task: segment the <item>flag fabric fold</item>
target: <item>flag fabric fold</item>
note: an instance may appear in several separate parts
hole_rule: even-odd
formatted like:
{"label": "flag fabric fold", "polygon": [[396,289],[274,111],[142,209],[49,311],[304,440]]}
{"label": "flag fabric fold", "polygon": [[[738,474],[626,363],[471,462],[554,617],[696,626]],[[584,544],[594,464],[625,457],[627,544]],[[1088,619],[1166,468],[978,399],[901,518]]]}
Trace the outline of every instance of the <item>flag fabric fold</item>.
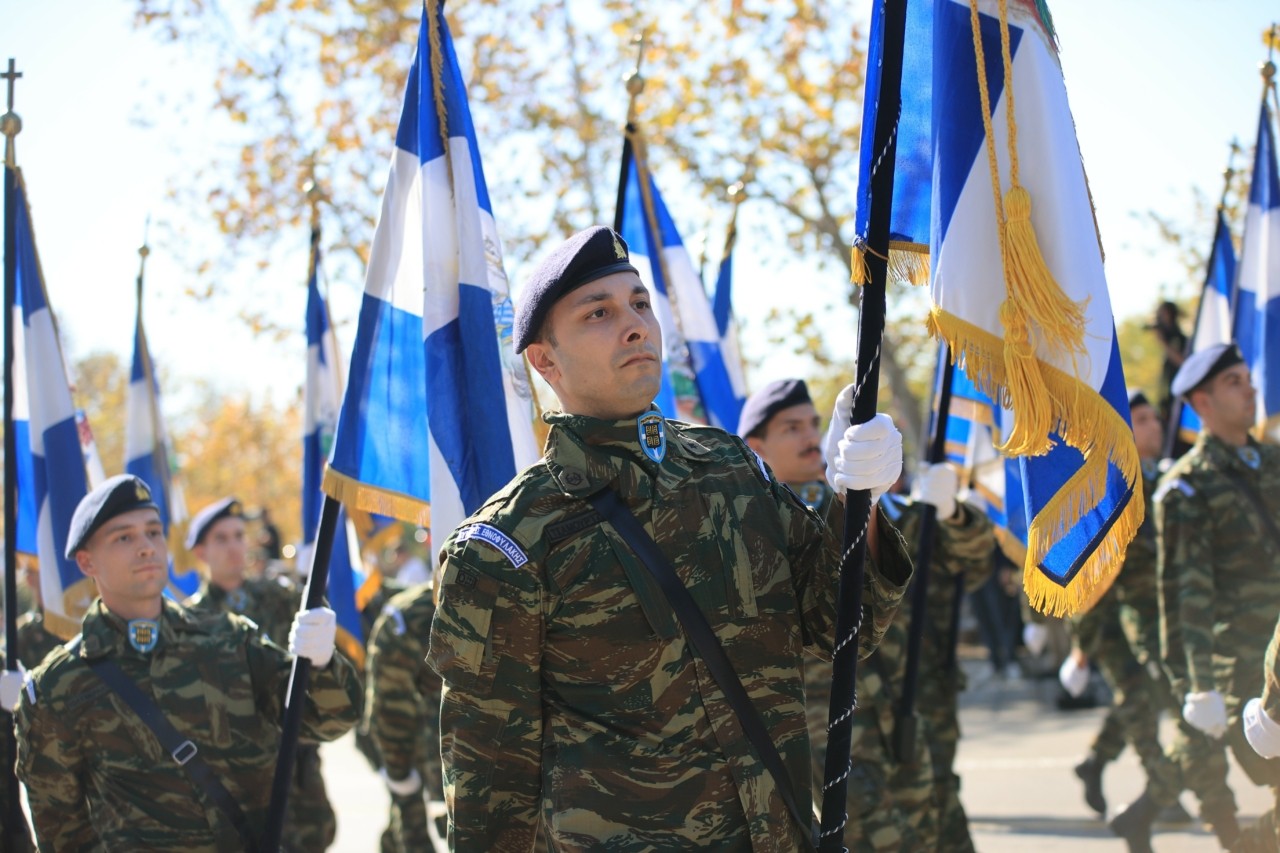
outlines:
{"label": "flag fabric fold", "polygon": [[18,551],[37,558],[46,624],[50,630],[67,639],[78,633],[80,621],[97,592],[93,582],[81,573],[74,559],[64,557],[71,518],[77,505],[88,491],[88,479],[66,366],[53,313],[49,305],[37,253],[23,179],[19,169],[5,167],[6,208],[14,218],[15,258],[5,260],[16,267],[16,305],[9,307],[14,313],[14,425],[17,453],[18,532],[16,544]]}
{"label": "flag fabric fold", "polygon": [[718,270],[715,288],[711,302],[711,308],[717,330],[722,360],[725,366],[733,397],[732,409],[722,414],[733,419],[725,429],[735,431],[747,394],[742,358],[738,340],[737,327],[732,307],[733,257],[736,244],[736,204],[734,216],[730,223],[723,256]]}
{"label": "flag fabric fold", "polygon": [[1269,91],[1264,90],[1255,154],[1255,159],[1243,232],[1238,270],[1234,323],[1235,338],[1250,369],[1253,383],[1258,393],[1258,432],[1280,440],[1280,176],[1278,172],[1272,117],[1266,98]]}
{"label": "flag fabric fold", "polygon": [[532,398],[524,362],[514,355],[511,327],[513,315],[498,237],[460,71],[440,3],[432,1],[423,15],[417,54],[410,72],[380,217],[374,236],[357,334],[324,491],[352,509],[374,512],[431,527],[436,543],[539,454],[532,431]]}
{"label": "flag fabric fold", "polygon": [[[898,248],[917,254],[926,235],[933,307],[927,322],[932,334],[947,344],[971,383],[1004,411],[999,450],[1018,459],[1026,522],[1025,586],[1032,606],[1052,614],[1074,613],[1109,584],[1143,516],[1139,462],[1128,419],[1127,396],[1094,216],[1046,4],[1041,0],[935,0],[908,4],[905,66],[891,231]],[[886,163],[863,145],[861,184]],[[869,64],[866,116],[874,116],[874,53]],[[918,260],[908,272],[918,279],[924,267]],[[872,45],[879,38],[873,15]]]}
{"label": "flag fabric fold", "polygon": [[[1196,316],[1196,323],[1192,332],[1190,352],[1195,353],[1214,345],[1233,341],[1233,314],[1235,299],[1235,277],[1237,264],[1235,250],[1224,214],[1221,208],[1217,212],[1214,238],[1207,266],[1207,272]],[[1188,444],[1194,443],[1202,425],[1198,416],[1189,405],[1179,404],[1178,436]]]}

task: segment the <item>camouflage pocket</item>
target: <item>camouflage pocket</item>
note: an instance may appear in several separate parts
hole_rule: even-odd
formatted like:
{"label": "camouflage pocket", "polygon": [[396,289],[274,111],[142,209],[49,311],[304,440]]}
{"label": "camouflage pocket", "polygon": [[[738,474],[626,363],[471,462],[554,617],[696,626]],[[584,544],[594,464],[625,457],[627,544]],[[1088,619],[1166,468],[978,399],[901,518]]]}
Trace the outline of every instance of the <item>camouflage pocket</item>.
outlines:
{"label": "camouflage pocket", "polygon": [[493,653],[494,612],[498,605],[502,586],[500,582],[465,565],[446,561],[441,587],[439,605],[433,620],[427,662],[450,687],[478,698],[484,698],[489,695],[497,668]]}

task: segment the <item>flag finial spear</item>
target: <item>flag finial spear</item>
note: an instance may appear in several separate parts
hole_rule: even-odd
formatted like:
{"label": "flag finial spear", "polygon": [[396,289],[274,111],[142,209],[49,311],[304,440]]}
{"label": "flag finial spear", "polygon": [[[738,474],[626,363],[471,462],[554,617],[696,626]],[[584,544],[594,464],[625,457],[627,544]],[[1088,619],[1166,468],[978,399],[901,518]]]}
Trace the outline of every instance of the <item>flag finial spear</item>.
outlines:
{"label": "flag finial spear", "polygon": [[0,79],[7,80],[7,111],[0,118],[0,130],[6,138],[6,146],[5,157],[6,165],[12,167],[16,165],[14,142],[15,137],[22,130],[22,123],[20,118],[13,110],[14,103],[15,83],[17,79],[23,77],[23,73],[16,70],[15,58],[9,58],[7,71],[0,73]]}
{"label": "flag finial spear", "polygon": [[142,244],[137,251],[140,258],[139,272],[136,281],[136,287],[139,310],[141,310],[141,304],[144,278],[145,264],[150,253],[149,242],[149,233],[150,215],[148,215],[144,224],[144,238]]}
{"label": "flag finial spear", "polygon": [[636,103],[638,97],[644,90],[645,80],[641,72],[647,38],[647,33],[643,31],[632,37],[632,42],[637,48],[635,67],[623,79],[630,98],[627,121],[628,125],[634,124]]}

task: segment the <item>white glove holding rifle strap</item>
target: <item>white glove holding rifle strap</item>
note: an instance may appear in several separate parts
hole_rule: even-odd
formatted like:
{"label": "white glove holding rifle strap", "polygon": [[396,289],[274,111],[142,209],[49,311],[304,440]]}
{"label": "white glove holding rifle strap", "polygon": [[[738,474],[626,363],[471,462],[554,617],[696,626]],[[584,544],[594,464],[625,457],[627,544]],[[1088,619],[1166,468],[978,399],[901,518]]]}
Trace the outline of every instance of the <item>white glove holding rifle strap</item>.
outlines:
{"label": "white glove holding rifle strap", "polygon": [[873,504],[899,479],[902,467],[902,438],[889,415],[879,414],[864,424],[850,425],[853,388],[851,384],[841,392],[836,401],[831,421],[824,444],[828,483],[839,496],[848,491],[868,490]]}

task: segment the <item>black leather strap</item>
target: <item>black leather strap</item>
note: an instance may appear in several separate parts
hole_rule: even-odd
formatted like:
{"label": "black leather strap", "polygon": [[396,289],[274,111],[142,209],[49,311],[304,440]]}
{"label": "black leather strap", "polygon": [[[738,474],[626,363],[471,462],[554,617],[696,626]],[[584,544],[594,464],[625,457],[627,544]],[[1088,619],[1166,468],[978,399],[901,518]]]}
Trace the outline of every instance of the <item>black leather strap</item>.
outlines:
{"label": "black leather strap", "polygon": [[87,661],[89,668],[131,708],[156,736],[162,747],[184,771],[193,784],[204,793],[222,811],[238,832],[248,853],[257,853],[258,843],[241,808],[204,760],[199,757],[197,746],[175,729],[154,702],[109,658]]}
{"label": "black leather strap", "polygon": [[780,795],[807,842],[806,849],[816,850],[813,820],[801,812],[783,761],[764,724],[709,623],[670,563],[644,527],[622,503],[614,491],[608,487],[586,499],[611,524],[652,575],[666,596],[696,654],[703,660],[737,716],[745,734],[773,779]]}

